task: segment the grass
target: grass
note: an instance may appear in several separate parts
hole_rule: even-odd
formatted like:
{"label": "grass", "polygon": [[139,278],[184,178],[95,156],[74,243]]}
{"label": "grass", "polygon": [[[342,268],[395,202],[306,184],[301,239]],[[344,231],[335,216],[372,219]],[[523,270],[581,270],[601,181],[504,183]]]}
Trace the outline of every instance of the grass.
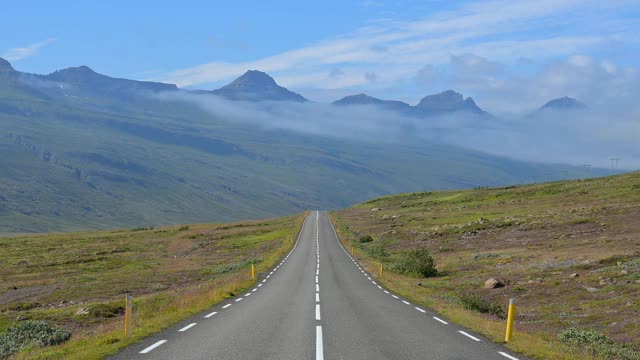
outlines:
{"label": "grass", "polygon": [[[640,206],[640,172],[613,177],[498,188],[480,188],[469,190],[400,194],[372,200],[331,214],[344,245],[358,247],[360,236],[369,235],[376,239],[387,239],[385,258],[376,257],[361,249],[356,255],[369,271],[376,274],[381,261],[386,265],[383,284],[418,303],[435,309],[453,321],[473,329],[498,342],[503,341],[505,326],[503,318],[510,298],[517,298],[517,315],[514,339],[507,345],[514,350],[538,358],[560,359],[607,358],[602,352],[585,353],[583,347],[561,341],[558,336],[564,330],[573,328],[601,333],[614,344],[635,351],[640,349],[640,261]],[[439,276],[419,279],[394,272],[393,265],[410,250],[426,246],[435,261]],[[484,289],[484,281],[494,276],[506,284],[502,288]]]}
{"label": "grass", "polygon": [[[29,347],[14,357],[18,359],[100,359],[251,287],[254,282],[250,279],[249,264],[254,263],[258,277],[277,263],[291,247],[290,237],[294,238],[301,227],[304,216],[292,216],[275,219],[229,224],[203,224],[144,230],[138,229],[0,238],[0,264],[0,276],[3,280],[0,289],[0,333],[19,323],[16,319],[42,320],[73,333],[70,341],[51,347]],[[133,331],[131,338],[123,338],[123,304],[126,291],[134,294]],[[211,273],[201,269],[214,269]]]}

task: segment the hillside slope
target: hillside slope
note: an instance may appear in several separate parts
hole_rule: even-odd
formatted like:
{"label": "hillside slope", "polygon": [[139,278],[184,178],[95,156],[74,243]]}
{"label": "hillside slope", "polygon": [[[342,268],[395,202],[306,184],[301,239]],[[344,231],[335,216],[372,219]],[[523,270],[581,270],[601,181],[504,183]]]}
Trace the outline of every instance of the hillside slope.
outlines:
{"label": "hillside slope", "polygon": [[[226,221],[284,215],[311,208],[336,209],[377,196],[403,191],[416,191],[518,183],[545,177],[549,172],[561,177],[565,169],[569,176],[580,176],[582,169],[521,162],[446,145],[431,143],[392,144],[340,139],[271,129],[228,119],[223,115],[212,115],[187,98],[194,95],[169,85],[112,78],[98,74],[86,67],[72,68],[41,76],[18,72],[7,63],[0,63],[0,233],[67,231],[71,230],[164,225],[191,222]],[[210,93],[197,96],[216,98],[220,106],[231,104]],[[260,73],[257,77],[265,81],[268,75]]]}
{"label": "hillside slope", "polygon": [[[585,358],[582,350],[607,358],[636,359],[640,352],[633,352],[630,348],[640,349],[640,221],[640,172],[606,178],[502,188],[402,194],[372,200],[334,214],[342,239],[357,247],[359,257],[376,273],[380,261],[386,264],[385,285],[443,313],[452,319],[500,341],[504,335],[504,316],[509,298],[516,298],[518,313],[513,348],[543,358],[563,358],[563,344],[557,338],[563,329],[574,328],[603,333],[619,345],[593,344],[583,343],[568,350],[571,358]],[[441,276],[420,280],[395,273],[394,266],[408,248],[427,247],[434,257]],[[483,286],[486,280],[493,277],[505,283],[503,288],[488,289]],[[358,237],[371,235],[375,241],[359,245]]]}

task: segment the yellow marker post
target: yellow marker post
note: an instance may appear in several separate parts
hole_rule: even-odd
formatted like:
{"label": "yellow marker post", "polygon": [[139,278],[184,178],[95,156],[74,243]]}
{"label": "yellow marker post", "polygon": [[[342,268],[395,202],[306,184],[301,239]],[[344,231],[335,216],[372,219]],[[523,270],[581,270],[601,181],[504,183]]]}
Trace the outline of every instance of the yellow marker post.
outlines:
{"label": "yellow marker post", "polygon": [[381,264],[380,262],[380,278],[383,278],[384,271],[383,266],[382,262]]}
{"label": "yellow marker post", "polygon": [[353,246],[351,248],[351,253],[353,257],[355,254],[355,250]]}
{"label": "yellow marker post", "polygon": [[129,337],[131,333],[131,326],[132,304],[132,297],[130,294],[126,294],[125,297],[125,303],[126,301],[125,310],[125,338]]}
{"label": "yellow marker post", "polygon": [[508,315],[506,333],[505,338],[505,342],[509,342],[511,340],[512,336],[513,328],[513,324],[515,316],[515,299],[511,298],[509,302]]}
{"label": "yellow marker post", "polygon": [[251,279],[254,280],[255,280],[255,269],[254,264],[251,264]]}

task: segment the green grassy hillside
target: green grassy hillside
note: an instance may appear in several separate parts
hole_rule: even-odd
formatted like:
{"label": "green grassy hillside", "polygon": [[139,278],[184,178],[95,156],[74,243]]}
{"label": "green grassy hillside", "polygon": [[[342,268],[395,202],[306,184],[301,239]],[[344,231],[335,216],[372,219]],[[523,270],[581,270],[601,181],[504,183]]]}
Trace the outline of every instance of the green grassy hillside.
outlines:
{"label": "green grassy hillside", "polygon": [[[0,359],[3,351],[2,332],[24,320],[44,320],[52,325],[72,331],[72,340],[62,345],[50,348],[34,348],[23,351],[17,358],[40,359],[98,359],[146,336],[150,335],[251,286],[250,263],[254,263],[258,274],[274,266],[290,249],[303,220],[304,216],[292,216],[277,219],[225,224],[204,224],[154,229],[139,229],[12,237],[0,238]],[[133,335],[128,339],[124,339],[123,328],[124,295],[128,292],[134,296]]]}
{"label": "green grassy hillside", "polygon": [[[334,218],[343,241],[357,248],[358,256],[374,274],[381,261],[387,269],[382,283],[418,302],[435,309],[456,321],[501,342],[504,337],[504,316],[510,297],[517,300],[517,316],[514,340],[509,345],[516,350],[542,358],[584,358],[591,355],[597,358],[640,359],[640,220],[640,172],[607,178],[474,190],[410,193],[375,199],[335,213]],[[398,274],[395,269],[406,250],[425,246],[435,259],[439,277],[420,279]],[[492,277],[501,280],[506,286],[494,289],[483,288],[485,281]],[[360,245],[358,238],[370,234],[375,241]]]}
{"label": "green grassy hillside", "polygon": [[390,144],[322,137],[275,130],[213,116],[190,101],[162,100],[134,90],[140,86],[135,81],[133,90],[122,89],[122,82],[88,73],[92,86],[83,83],[60,90],[59,86],[28,86],[20,76],[42,85],[44,79],[14,72],[10,80],[0,78],[0,233],[48,232],[121,227],[154,226],[190,222],[230,221],[290,214],[310,208],[336,209],[374,197],[404,191],[417,191],[521,183],[550,176],[562,177],[565,169],[570,177],[580,176],[584,171],[576,168],[520,162],[441,144]]}

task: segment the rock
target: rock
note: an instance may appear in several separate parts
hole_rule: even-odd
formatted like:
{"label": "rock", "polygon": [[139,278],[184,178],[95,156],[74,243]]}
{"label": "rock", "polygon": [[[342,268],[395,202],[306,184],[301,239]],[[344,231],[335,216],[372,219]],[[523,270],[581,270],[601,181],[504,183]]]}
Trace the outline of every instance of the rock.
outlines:
{"label": "rock", "polygon": [[372,207],[371,212],[374,212],[382,210],[381,208],[373,208]]}
{"label": "rock", "polygon": [[581,276],[577,273],[572,273],[570,276],[570,278],[575,278]]}
{"label": "rock", "polygon": [[76,311],[75,315],[87,315],[89,314],[89,310],[90,309],[81,307]]}
{"label": "rock", "polygon": [[504,287],[504,283],[495,278],[489,278],[489,279],[485,281],[484,287],[488,289],[492,289]]}
{"label": "rock", "polygon": [[627,275],[628,273],[628,271],[627,270],[623,270],[619,273],[622,275]]}
{"label": "rock", "polygon": [[590,292],[595,292],[599,289],[591,287],[587,287],[586,290]]}
{"label": "rock", "polygon": [[399,218],[399,215],[394,215],[390,218],[395,219]]}

